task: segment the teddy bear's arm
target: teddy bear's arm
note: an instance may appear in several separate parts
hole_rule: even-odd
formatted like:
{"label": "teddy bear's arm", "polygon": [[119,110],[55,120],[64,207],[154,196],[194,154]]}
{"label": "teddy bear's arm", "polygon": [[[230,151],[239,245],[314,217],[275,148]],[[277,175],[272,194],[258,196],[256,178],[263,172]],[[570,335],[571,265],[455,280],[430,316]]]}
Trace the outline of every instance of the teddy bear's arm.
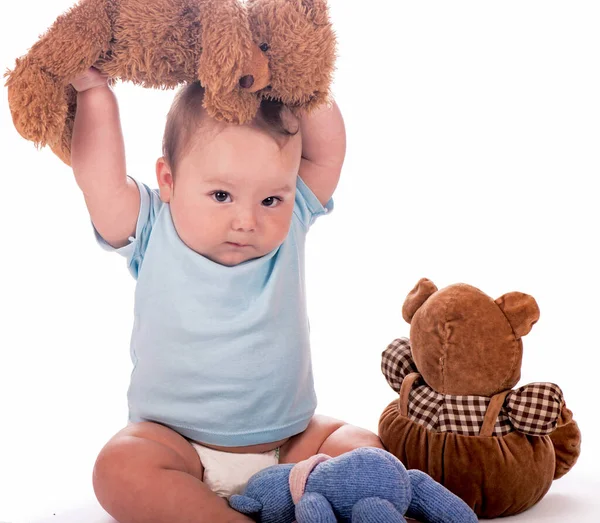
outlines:
{"label": "teddy bear's arm", "polygon": [[549,435],[555,450],[555,472],[554,479],[558,479],[568,472],[573,466],[577,460],[580,454],[581,434],[578,426],[574,419],[571,410],[567,408],[565,403],[563,402],[556,430]]}
{"label": "teddy bear's arm", "polygon": [[62,137],[69,107],[65,89],[69,88],[69,80],[86,71],[108,47],[111,37],[111,25],[105,0],[84,0],[59,17],[52,26],[30,50],[27,55],[17,60],[15,70],[6,72],[9,103],[14,124],[19,133],[39,146],[47,145],[58,146]]}
{"label": "teddy bear's arm", "polygon": [[382,353],[381,370],[392,389],[399,393],[400,391],[403,379],[409,374],[418,372],[415,364],[412,358],[410,342],[407,338],[400,338],[393,341]]}
{"label": "teddy bear's arm", "polygon": [[534,436],[542,436],[551,434],[556,428],[560,420],[562,406],[564,402],[562,390],[555,383],[532,383],[512,391],[506,396],[505,409],[511,424],[520,432]]}

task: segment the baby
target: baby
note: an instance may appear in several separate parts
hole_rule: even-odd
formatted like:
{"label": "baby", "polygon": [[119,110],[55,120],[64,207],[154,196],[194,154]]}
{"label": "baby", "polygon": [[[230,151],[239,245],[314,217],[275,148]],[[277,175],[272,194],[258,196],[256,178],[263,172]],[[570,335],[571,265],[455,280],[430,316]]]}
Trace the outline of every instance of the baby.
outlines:
{"label": "baby", "polygon": [[116,99],[104,76],[93,68],[71,83],[78,92],[72,143],[72,167],[101,245],[126,257],[131,274],[137,279],[131,353],[134,366],[128,393],[129,423],[104,446],[96,461],[92,482],[100,504],[120,523],[152,523],[253,521],[230,508],[226,498],[240,491],[254,473],[273,464],[299,462],[319,452],[334,456],[361,446],[383,447],[376,434],[315,413],[316,401],[312,375],[304,278],[305,235],[315,220],[333,208],[332,196],[339,178],[345,152],[345,130],[340,112],[335,103],[299,120],[277,102],[264,102],[255,120],[242,126],[212,120],[202,107],[203,90],[197,82],[185,86],[178,92],[167,118],[162,157],[156,162],[157,191],[127,177],[123,142]]}

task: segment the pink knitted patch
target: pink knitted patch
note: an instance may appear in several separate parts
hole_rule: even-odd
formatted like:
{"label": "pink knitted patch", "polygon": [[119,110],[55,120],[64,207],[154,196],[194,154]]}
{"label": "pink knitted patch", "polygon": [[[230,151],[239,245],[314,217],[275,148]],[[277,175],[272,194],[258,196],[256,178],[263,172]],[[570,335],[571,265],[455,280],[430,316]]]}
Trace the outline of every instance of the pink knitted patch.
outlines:
{"label": "pink knitted patch", "polygon": [[298,503],[304,493],[305,487],[308,477],[314,468],[318,465],[318,464],[332,458],[325,454],[318,454],[296,464],[291,470],[289,480],[290,491],[294,504]]}

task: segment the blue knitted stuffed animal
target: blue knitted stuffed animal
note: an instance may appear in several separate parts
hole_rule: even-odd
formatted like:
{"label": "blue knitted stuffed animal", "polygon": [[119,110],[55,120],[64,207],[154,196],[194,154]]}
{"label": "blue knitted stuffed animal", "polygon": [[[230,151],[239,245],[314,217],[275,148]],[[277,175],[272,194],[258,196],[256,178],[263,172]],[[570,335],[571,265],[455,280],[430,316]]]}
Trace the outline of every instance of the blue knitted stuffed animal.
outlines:
{"label": "blue knitted stuffed animal", "polygon": [[466,503],[421,471],[415,470],[407,471],[401,462],[391,454],[381,449],[368,447],[357,449],[334,458],[320,454],[296,465],[288,464],[276,465],[263,470],[251,477],[242,495],[232,495],[229,502],[232,507],[242,513],[250,515],[262,523],[331,523],[341,522],[364,523],[405,523],[404,514],[425,523],[475,523],[479,520]]}

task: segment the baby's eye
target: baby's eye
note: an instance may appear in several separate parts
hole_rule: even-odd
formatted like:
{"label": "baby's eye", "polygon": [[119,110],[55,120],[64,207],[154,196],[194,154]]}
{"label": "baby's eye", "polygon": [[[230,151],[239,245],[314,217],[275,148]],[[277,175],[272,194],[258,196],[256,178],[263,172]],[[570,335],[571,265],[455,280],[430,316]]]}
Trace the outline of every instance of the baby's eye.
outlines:
{"label": "baby's eye", "polygon": [[228,192],[222,191],[217,191],[213,193],[212,194],[213,198],[218,202],[221,203],[225,203],[230,196]]}
{"label": "baby's eye", "polygon": [[262,204],[267,207],[275,207],[282,201],[280,198],[276,197],[268,197],[262,201]]}

